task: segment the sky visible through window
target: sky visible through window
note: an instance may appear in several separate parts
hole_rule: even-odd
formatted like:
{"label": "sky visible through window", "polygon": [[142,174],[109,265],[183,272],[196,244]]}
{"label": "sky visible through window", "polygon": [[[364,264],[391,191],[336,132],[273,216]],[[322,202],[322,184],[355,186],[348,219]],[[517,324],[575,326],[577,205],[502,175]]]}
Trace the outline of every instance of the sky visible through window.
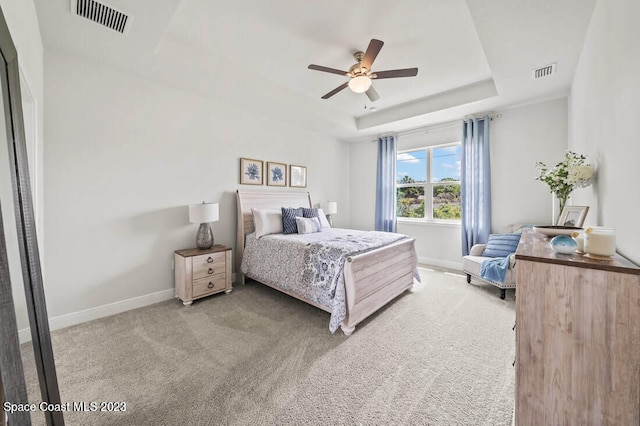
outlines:
{"label": "sky visible through window", "polygon": [[[433,181],[438,182],[446,178],[460,180],[460,169],[461,147],[460,145],[453,146],[434,148],[432,152],[433,168]],[[397,182],[400,183],[405,175],[417,182],[426,182],[426,150],[411,151],[398,154],[397,169]]]}

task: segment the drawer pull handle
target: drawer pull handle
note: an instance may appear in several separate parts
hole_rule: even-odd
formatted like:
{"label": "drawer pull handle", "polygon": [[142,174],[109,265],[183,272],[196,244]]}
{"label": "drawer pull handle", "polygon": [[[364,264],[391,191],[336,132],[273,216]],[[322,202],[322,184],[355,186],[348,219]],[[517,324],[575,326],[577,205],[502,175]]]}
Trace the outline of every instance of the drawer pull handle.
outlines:
{"label": "drawer pull handle", "polygon": [[213,261],[214,261],[212,257],[208,257],[207,259],[207,263],[213,263]]}
{"label": "drawer pull handle", "polygon": [[208,287],[210,289],[214,287],[214,283],[213,282],[209,282]]}
{"label": "drawer pull handle", "polygon": [[209,268],[208,270],[208,274],[210,274],[210,275],[214,273],[214,269],[213,268]]}

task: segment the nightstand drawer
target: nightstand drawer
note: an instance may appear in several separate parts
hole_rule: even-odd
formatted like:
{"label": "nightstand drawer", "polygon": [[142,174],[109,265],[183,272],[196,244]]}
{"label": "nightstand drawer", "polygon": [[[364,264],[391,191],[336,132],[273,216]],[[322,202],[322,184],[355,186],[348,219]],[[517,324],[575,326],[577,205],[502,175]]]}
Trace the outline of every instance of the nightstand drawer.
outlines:
{"label": "nightstand drawer", "polygon": [[208,255],[195,256],[192,258],[193,266],[193,277],[194,281],[198,279],[217,275],[225,272],[225,253],[213,253]]}
{"label": "nightstand drawer", "polygon": [[195,298],[214,292],[220,291],[226,288],[226,274],[224,273],[224,269],[220,268],[223,272],[210,277],[201,278],[193,281],[193,285],[192,296]]}

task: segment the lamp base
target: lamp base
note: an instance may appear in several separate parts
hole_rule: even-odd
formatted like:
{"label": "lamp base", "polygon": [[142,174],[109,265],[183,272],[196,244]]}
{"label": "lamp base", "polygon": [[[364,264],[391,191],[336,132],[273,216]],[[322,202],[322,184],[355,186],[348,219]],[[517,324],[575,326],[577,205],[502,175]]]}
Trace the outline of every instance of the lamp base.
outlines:
{"label": "lamp base", "polygon": [[333,227],[333,223],[331,215],[326,215],[326,217],[330,226]]}
{"label": "lamp base", "polygon": [[197,248],[202,249],[207,249],[211,248],[214,242],[213,234],[209,223],[201,223],[197,235],[196,240],[196,244]]}

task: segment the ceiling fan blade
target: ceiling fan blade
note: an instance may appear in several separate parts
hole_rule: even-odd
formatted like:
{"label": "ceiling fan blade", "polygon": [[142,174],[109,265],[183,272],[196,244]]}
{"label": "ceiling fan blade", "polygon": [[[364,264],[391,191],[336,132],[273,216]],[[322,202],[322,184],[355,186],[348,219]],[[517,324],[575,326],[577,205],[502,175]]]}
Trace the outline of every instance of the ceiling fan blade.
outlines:
{"label": "ceiling fan blade", "polygon": [[371,67],[373,63],[381,49],[384,44],[384,42],[380,40],[375,39],[371,39],[364,56],[361,62],[361,67],[367,68],[367,70],[371,70]]}
{"label": "ceiling fan blade", "polygon": [[418,68],[410,68],[406,69],[402,69],[383,71],[376,72],[370,77],[378,79],[390,78],[407,77],[411,77],[416,76],[418,72]]}
{"label": "ceiling fan blade", "polygon": [[370,101],[374,102],[381,98],[380,97],[380,96],[373,86],[373,85],[365,92],[368,97],[370,100]]}
{"label": "ceiling fan blade", "polygon": [[308,66],[308,69],[325,72],[332,73],[340,75],[347,75],[347,72],[332,68],[316,65],[312,64]]}
{"label": "ceiling fan blade", "polygon": [[336,94],[344,89],[348,86],[348,81],[347,81],[333,90],[323,96],[322,95],[322,99],[327,99]]}

